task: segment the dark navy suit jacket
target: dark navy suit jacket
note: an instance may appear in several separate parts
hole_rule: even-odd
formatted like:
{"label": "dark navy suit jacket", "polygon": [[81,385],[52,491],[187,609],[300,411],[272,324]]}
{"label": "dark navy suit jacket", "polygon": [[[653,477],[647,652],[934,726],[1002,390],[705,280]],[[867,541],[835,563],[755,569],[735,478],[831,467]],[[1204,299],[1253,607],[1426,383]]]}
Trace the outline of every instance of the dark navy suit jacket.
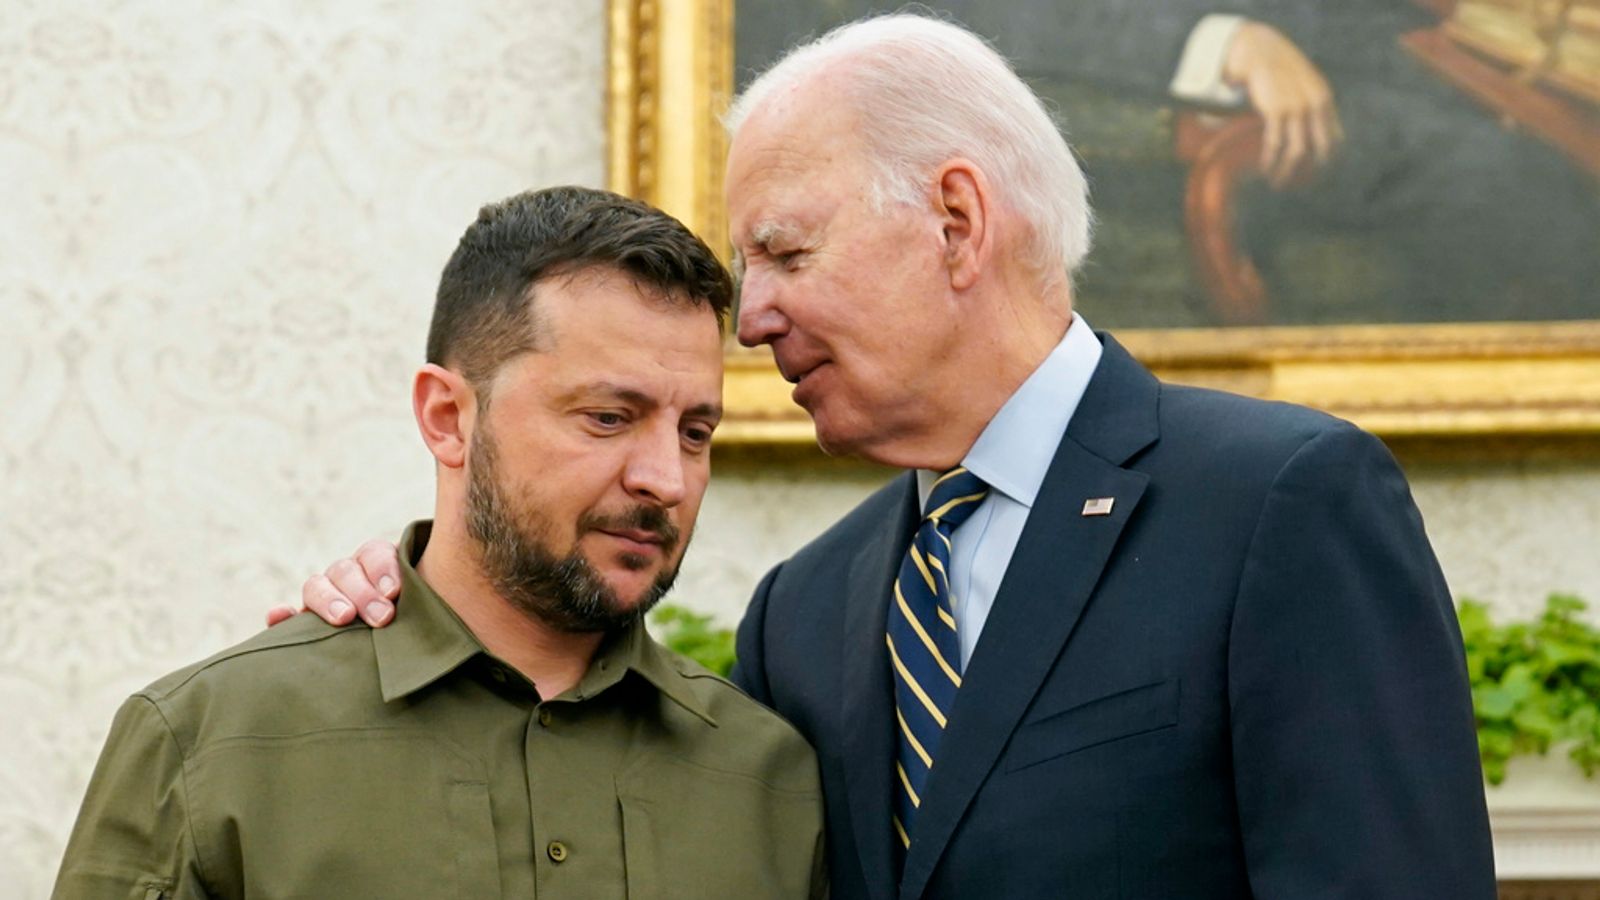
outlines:
{"label": "dark navy suit jacket", "polygon": [[[1106,352],[1059,446],[968,667],[931,775],[901,875],[891,834],[892,686],[883,636],[890,587],[918,517],[914,477],[908,473],[877,493],[762,580],[739,631],[736,682],[793,722],[820,751],[835,899],[944,898],[1301,898],[1491,900],[1495,895],[1490,842],[1463,652],[1452,603],[1405,481],[1383,444],[1351,425],[1307,409],[1160,383],[1104,335]],[[1115,497],[1109,516],[1082,516],[1085,499]]]}

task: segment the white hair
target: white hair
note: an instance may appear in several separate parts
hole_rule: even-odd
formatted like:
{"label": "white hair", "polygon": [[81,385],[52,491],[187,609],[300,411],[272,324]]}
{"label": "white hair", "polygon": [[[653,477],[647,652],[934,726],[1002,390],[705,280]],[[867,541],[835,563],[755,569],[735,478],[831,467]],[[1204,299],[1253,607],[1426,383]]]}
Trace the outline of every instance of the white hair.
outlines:
{"label": "white hair", "polygon": [[1001,55],[978,36],[958,25],[916,14],[901,13],[857,20],[793,49],[756,78],[733,103],[723,122],[735,134],[748,116],[774,94],[809,79],[834,62],[848,62],[845,83],[856,105],[859,132],[878,173],[870,190],[878,210],[893,202],[918,206],[926,202],[929,173],[954,156],[970,159],[990,178],[1000,201],[1020,215],[1032,230],[1031,257],[1050,280],[1055,272],[1070,275],[1085,258],[1090,245],[1091,217],[1084,174],[1050,112]]}

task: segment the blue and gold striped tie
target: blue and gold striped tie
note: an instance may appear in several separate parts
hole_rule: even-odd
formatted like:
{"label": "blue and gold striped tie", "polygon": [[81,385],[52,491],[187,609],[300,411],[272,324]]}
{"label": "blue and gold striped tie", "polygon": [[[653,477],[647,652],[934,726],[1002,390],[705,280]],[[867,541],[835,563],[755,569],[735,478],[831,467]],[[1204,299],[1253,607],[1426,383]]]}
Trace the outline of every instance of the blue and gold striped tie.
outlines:
{"label": "blue and gold striped tie", "polygon": [[954,603],[949,580],[951,534],[980,504],[989,490],[983,481],[960,466],[942,475],[933,486],[920,523],[898,575],[888,616],[887,641],[894,675],[898,746],[894,777],[894,831],[903,848],[909,846],[920,799],[961,680]]}

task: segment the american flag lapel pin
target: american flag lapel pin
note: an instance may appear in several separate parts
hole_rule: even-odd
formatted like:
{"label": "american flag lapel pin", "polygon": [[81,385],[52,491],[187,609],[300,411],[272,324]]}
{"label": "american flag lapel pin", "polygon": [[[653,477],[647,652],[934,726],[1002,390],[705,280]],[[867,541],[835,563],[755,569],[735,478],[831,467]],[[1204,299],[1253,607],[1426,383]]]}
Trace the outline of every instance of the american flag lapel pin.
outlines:
{"label": "american flag lapel pin", "polygon": [[1083,506],[1081,514],[1084,517],[1111,515],[1114,503],[1114,497],[1087,498]]}

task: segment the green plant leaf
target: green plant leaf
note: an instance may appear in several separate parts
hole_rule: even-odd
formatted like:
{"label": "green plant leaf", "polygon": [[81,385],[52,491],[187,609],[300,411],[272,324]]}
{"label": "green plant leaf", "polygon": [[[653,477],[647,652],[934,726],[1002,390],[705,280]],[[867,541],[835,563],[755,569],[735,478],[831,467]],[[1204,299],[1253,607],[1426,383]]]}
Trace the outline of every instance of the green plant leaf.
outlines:
{"label": "green plant leaf", "polygon": [[730,672],[735,661],[735,633],[730,629],[717,627],[711,616],[697,613],[675,605],[659,606],[652,614],[651,623],[658,640],[667,648],[690,658],[717,674],[726,677]]}
{"label": "green plant leaf", "polygon": [[1496,624],[1485,605],[1465,598],[1457,605],[1478,728],[1479,747],[1486,780],[1497,785],[1505,778],[1507,760],[1516,755],[1546,752],[1553,742],[1571,742],[1570,759],[1588,775],[1600,768],[1600,632],[1584,620],[1585,602],[1571,594],[1551,594],[1536,621]]}

